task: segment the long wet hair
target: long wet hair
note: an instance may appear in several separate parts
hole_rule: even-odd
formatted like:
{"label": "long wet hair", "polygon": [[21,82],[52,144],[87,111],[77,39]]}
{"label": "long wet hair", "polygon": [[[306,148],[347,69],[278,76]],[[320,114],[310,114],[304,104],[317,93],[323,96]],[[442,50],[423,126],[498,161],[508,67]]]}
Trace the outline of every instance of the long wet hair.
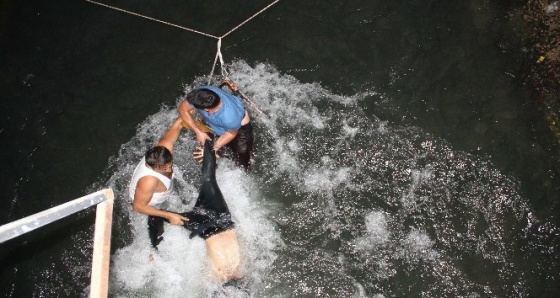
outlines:
{"label": "long wet hair", "polygon": [[166,147],[162,146],[155,146],[147,151],[145,155],[145,159],[147,164],[151,167],[160,166],[164,166],[169,163],[173,161],[173,158],[171,152]]}
{"label": "long wet hair", "polygon": [[186,97],[187,101],[197,109],[203,109],[208,108],[208,109],[216,107],[220,103],[220,99],[217,94],[210,90],[204,89],[195,89],[187,94]]}

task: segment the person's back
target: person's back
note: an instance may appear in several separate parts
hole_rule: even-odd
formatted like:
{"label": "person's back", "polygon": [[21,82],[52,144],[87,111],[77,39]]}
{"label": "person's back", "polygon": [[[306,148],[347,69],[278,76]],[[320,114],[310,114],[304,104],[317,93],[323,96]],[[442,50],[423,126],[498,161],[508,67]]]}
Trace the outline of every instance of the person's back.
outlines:
{"label": "person's back", "polygon": [[234,228],[217,234],[205,240],[208,254],[209,261],[216,276],[223,281],[227,281],[240,278],[240,251],[236,231]]}

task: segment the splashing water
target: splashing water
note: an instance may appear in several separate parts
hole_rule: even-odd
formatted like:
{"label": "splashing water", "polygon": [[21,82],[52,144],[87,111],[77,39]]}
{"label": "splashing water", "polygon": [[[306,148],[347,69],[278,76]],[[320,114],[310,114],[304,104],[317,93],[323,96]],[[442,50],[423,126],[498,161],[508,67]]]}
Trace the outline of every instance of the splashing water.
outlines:
{"label": "splashing water", "polygon": [[[112,162],[115,173],[110,181],[118,197],[117,213],[124,218],[115,232],[122,243],[112,257],[111,290],[115,297],[146,296],[170,297],[175,296],[199,297],[215,294],[231,297],[250,295],[256,297],[374,297],[415,295],[429,297],[454,296],[526,296],[526,280],[514,256],[519,253],[516,243],[527,225],[530,208],[520,195],[516,181],[502,174],[483,158],[455,151],[444,141],[412,127],[393,127],[386,122],[364,114],[359,107],[360,101],[369,96],[376,96],[375,92],[344,96],[332,94],[317,84],[304,84],[264,63],[252,67],[240,60],[229,65],[230,77],[264,114],[252,113],[257,141],[253,173],[246,175],[227,160],[219,160],[217,178],[236,223],[245,258],[246,289],[240,292],[217,291],[221,286],[209,278],[204,243],[201,239],[188,240],[188,233],[181,228],[168,225],[156,259],[148,262],[149,248],[145,217],[131,210],[127,190],[132,171],[146,149],[154,144],[177,115],[176,107],[165,107],[139,125],[137,136],[122,146],[119,156]],[[200,166],[189,157],[196,143],[190,133],[184,131],[175,150],[176,197],[172,198],[172,210],[185,211],[192,207],[198,193]],[[205,79],[198,78],[193,86]]]}

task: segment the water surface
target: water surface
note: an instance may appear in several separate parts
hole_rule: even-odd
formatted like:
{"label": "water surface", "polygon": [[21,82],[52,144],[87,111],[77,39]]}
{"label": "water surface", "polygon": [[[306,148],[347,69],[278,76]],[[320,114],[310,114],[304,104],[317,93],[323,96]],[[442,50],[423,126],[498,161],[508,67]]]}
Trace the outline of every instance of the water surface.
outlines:
{"label": "water surface", "polygon": [[[375,1],[282,1],[224,39],[221,47],[230,75],[263,113],[253,112],[258,139],[255,171],[247,176],[226,160],[219,161],[218,178],[238,225],[246,257],[246,290],[255,297],[452,296],[550,296],[558,290],[559,220],[557,146],[521,77],[520,47],[509,28],[506,5],[488,1],[449,2],[441,1],[409,1],[390,3]],[[206,280],[203,242],[189,240],[181,229],[168,228],[159,259],[147,263],[148,247],[143,217],[131,211],[125,192],[133,167],[147,147],[152,146],[175,116],[175,108],[186,91],[207,79],[216,51],[216,40],[78,1],[52,3],[4,1],[1,22],[1,127],[3,182],[1,213],[4,224],[108,186],[116,191],[111,270],[111,297],[180,296],[199,297],[214,292],[220,285]],[[93,211],[86,211],[1,245],[2,273],[0,290],[5,297],[79,296],[88,293]],[[217,35],[225,33],[269,2],[170,1],[159,3],[117,1],[107,3]],[[189,157],[195,143],[187,132],[178,143],[175,172],[178,179],[175,209],[189,209],[197,190],[198,167]],[[244,296],[246,292],[226,289],[223,295]]]}

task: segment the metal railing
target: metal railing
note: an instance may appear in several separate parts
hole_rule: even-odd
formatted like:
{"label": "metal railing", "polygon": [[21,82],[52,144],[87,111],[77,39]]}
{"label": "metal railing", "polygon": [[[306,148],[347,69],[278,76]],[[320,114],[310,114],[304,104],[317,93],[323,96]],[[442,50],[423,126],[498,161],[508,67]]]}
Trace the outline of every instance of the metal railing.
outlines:
{"label": "metal railing", "polygon": [[99,191],[26,217],[4,225],[0,226],[0,243],[4,242],[34,230],[48,224],[90,207],[97,205],[94,235],[93,253],[91,277],[90,292],[90,297],[94,298],[101,297],[107,297],[108,293],[108,282],[110,258],[111,229],[114,198],[114,194],[112,189],[108,188]]}

